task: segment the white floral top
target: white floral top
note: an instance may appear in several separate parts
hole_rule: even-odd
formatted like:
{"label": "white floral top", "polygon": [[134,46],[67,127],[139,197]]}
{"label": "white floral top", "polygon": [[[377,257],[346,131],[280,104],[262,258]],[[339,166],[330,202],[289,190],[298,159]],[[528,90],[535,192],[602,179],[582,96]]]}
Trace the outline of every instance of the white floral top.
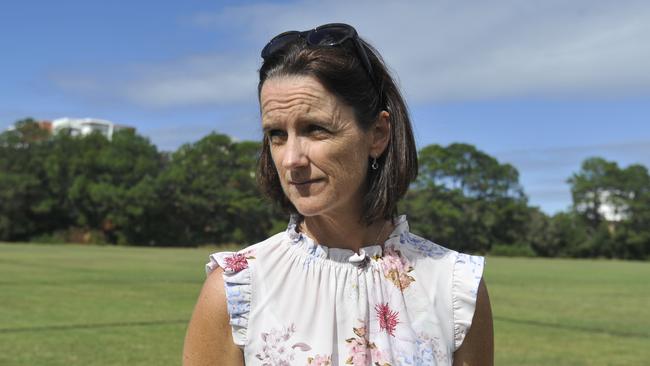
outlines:
{"label": "white floral top", "polygon": [[470,256],[447,249],[410,233],[405,215],[396,220],[397,225],[383,246],[376,245],[363,248],[358,254],[346,249],[330,248],[317,244],[309,237],[296,231],[296,222],[292,219],[287,230],[237,253],[225,252],[212,254],[206,268],[209,273],[219,266],[223,268],[227,299],[234,342],[243,349],[246,365],[451,365],[454,351],[460,346],[471,325],[479,282],[482,276],[484,257]]}

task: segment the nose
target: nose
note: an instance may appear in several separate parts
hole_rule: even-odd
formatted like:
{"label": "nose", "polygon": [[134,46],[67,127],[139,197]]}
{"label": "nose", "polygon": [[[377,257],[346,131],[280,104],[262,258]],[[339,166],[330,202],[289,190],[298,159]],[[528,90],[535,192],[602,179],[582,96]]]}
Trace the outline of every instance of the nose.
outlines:
{"label": "nose", "polygon": [[307,154],[306,156],[305,146],[303,146],[304,141],[299,138],[295,136],[288,136],[287,140],[284,146],[284,152],[282,162],[282,167],[288,170],[306,166],[308,163]]}

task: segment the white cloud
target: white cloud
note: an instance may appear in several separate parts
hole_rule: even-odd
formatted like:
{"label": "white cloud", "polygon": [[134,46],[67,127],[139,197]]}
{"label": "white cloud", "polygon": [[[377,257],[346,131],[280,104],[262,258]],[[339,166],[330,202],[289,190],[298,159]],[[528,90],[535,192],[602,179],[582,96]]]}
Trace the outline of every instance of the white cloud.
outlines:
{"label": "white cloud", "polygon": [[563,97],[622,96],[650,91],[650,48],[646,44],[650,36],[650,3],[642,1],[563,1],[525,2],[513,0],[499,1],[332,1],[322,2],[304,1],[279,5],[250,5],[226,8],[220,14],[202,15],[196,19],[205,28],[211,21],[214,27],[236,28],[260,45],[273,35],[288,29],[304,29],[327,22],[342,21],[354,24],[363,36],[375,44],[398,75],[408,96],[419,101],[478,100],[495,98],[528,96]]}
{"label": "white cloud", "polygon": [[254,100],[256,87],[256,63],[250,58],[241,60],[241,56],[225,55],[192,57],[173,64],[142,69],[138,74],[142,75],[126,85],[124,90],[128,98],[140,104],[156,106],[170,106],[194,104],[214,104],[238,102],[244,100]]}
{"label": "white cloud", "polygon": [[63,90],[76,93],[86,97],[93,96],[104,99],[111,98],[125,99],[138,105],[152,107],[176,107],[190,105],[214,105],[236,103],[243,101],[254,101],[256,93],[256,71],[258,67],[253,58],[230,55],[210,55],[192,56],[171,63],[117,67],[108,75],[96,72],[92,75],[88,74],[63,73],[50,75],[50,80]]}
{"label": "white cloud", "polygon": [[[624,97],[650,93],[650,48],[646,45],[650,37],[650,1],[548,0],[541,2],[511,0],[493,1],[351,1],[330,1],[302,1],[278,4],[251,4],[225,7],[217,13],[201,13],[188,20],[195,26],[214,30],[226,35],[220,42],[230,51],[209,56],[191,56],[169,64],[144,67],[124,78],[122,83],[114,85],[114,92],[136,103],[156,107],[201,104],[216,104],[254,101],[256,73],[260,61],[259,51],[266,41],[279,32],[290,29],[305,29],[328,22],[347,22],[356,26],[361,35],[376,46],[397,75],[409,101],[419,103],[525,97],[563,98]],[[93,84],[82,78],[78,90],[91,90]]]}

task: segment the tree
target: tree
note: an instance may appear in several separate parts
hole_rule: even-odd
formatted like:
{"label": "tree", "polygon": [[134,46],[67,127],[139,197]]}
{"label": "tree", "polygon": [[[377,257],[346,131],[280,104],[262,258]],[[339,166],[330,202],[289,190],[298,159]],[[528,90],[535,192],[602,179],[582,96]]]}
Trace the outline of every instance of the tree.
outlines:
{"label": "tree", "polygon": [[160,204],[155,189],[155,180],[162,169],[161,159],[155,146],[147,139],[130,130],[124,130],[114,133],[110,142],[102,141],[103,147],[97,151],[94,163],[94,175],[85,177],[87,184],[85,193],[88,205],[82,214],[90,219],[90,226],[102,230],[110,242],[147,244],[151,242],[151,236],[160,229],[155,222],[160,216]]}
{"label": "tree", "polygon": [[195,143],[183,145],[172,155],[170,164],[160,178],[157,184],[158,194],[165,206],[165,227],[169,229],[166,241],[178,245],[194,245],[204,243],[222,243],[227,242],[252,243],[266,237],[279,212],[261,198],[255,180],[255,168],[260,144],[252,142],[232,142],[228,136],[212,133]]}
{"label": "tree", "polygon": [[574,212],[561,212],[552,216],[543,227],[544,232],[539,232],[538,240],[532,241],[532,247],[537,255],[548,257],[581,257],[590,256],[591,252],[591,244],[583,221]]}
{"label": "tree", "polygon": [[650,253],[650,212],[648,206],[650,202],[650,177],[646,168],[640,165],[632,165],[624,169],[620,168],[615,162],[611,162],[601,158],[596,157],[585,160],[582,164],[581,169],[568,180],[571,185],[574,212],[584,221],[590,241],[590,248],[589,255],[622,258],[646,258]]}
{"label": "tree", "polygon": [[524,198],[523,190],[518,181],[519,175],[516,169],[511,164],[500,164],[497,159],[483,152],[468,144],[455,143],[445,147],[434,145],[430,145],[424,148],[419,152],[420,168],[422,169],[417,182],[417,186],[426,186],[432,184],[442,186],[448,189],[458,189],[467,197],[489,200],[496,200],[502,198],[510,198],[519,199]]}
{"label": "tree", "polygon": [[592,228],[597,228],[606,218],[603,216],[607,213],[606,207],[611,207],[618,212],[622,211],[626,209],[623,202],[616,199],[621,196],[620,188],[622,184],[619,166],[614,162],[609,162],[601,158],[591,158],[584,161],[579,172],[574,174],[567,182],[571,185],[571,189],[573,200],[573,207],[575,211],[582,215]]}
{"label": "tree", "polygon": [[46,150],[43,145],[48,132],[42,129],[32,118],[17,121],[13,129],[0,133],[0,240],[27,240],[31,234],[42,230],[46,223],[40,220],[47,209],[48,197],[42,179],[44,154]]}
{"label": "tree", "polygon": [[515,168],[508,164],[500,164],[496,159],[468,144],[452,144],[446,147],[431,144],[419,151],[419,176],[401,207],[411,216],[411,226],[418,232],[455,249],[466,251],[488,252],[493,244],[515,245],[520,242],[525,233],[528,216],[527,200],[518,181],[518,173]]}
{"label": "tree", "polygon": [[623,196],[628,198],[624,201],[627,209],[627,216],[616,229],[614,233],[614,239],[616,243],[616,257],[628,259],[642,259],[650,257],[650,176],[646,167],[639,165],[631,165],[622,171],[621,173],[624,184]]}

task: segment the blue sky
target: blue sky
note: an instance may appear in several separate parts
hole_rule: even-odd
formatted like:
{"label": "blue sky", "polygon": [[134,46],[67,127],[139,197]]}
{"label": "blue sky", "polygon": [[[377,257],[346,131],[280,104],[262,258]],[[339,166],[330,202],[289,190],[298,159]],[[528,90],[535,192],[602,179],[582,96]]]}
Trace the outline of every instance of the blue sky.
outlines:
{"label": "blue sky", "polygon": [[648,1],[550,0],[544,2],[511,0],[493,1],[273,1],[97,1],[63,0],[56,2],[26,0],[3,3],[0,8],[0,124],[2,130],[20,118],[96,117],[134,126],[161,149],[170,151],[187,142],[194,142],[214,129],[240,139],[258,139],[261,135],[255,98],[256,70],[260,64],[259,51],[272,36],[287,29],[307,29],[327,22],[347,22],[356,26],[360,34],[378,48],[398,78],[411,109],[419,146],[465,141],[517,168],[530,201],[550,214],[567,208],[571,202],[567,179],[589,156],[601,156],[625,166],[636,162],[650,167],[650,8]]}

